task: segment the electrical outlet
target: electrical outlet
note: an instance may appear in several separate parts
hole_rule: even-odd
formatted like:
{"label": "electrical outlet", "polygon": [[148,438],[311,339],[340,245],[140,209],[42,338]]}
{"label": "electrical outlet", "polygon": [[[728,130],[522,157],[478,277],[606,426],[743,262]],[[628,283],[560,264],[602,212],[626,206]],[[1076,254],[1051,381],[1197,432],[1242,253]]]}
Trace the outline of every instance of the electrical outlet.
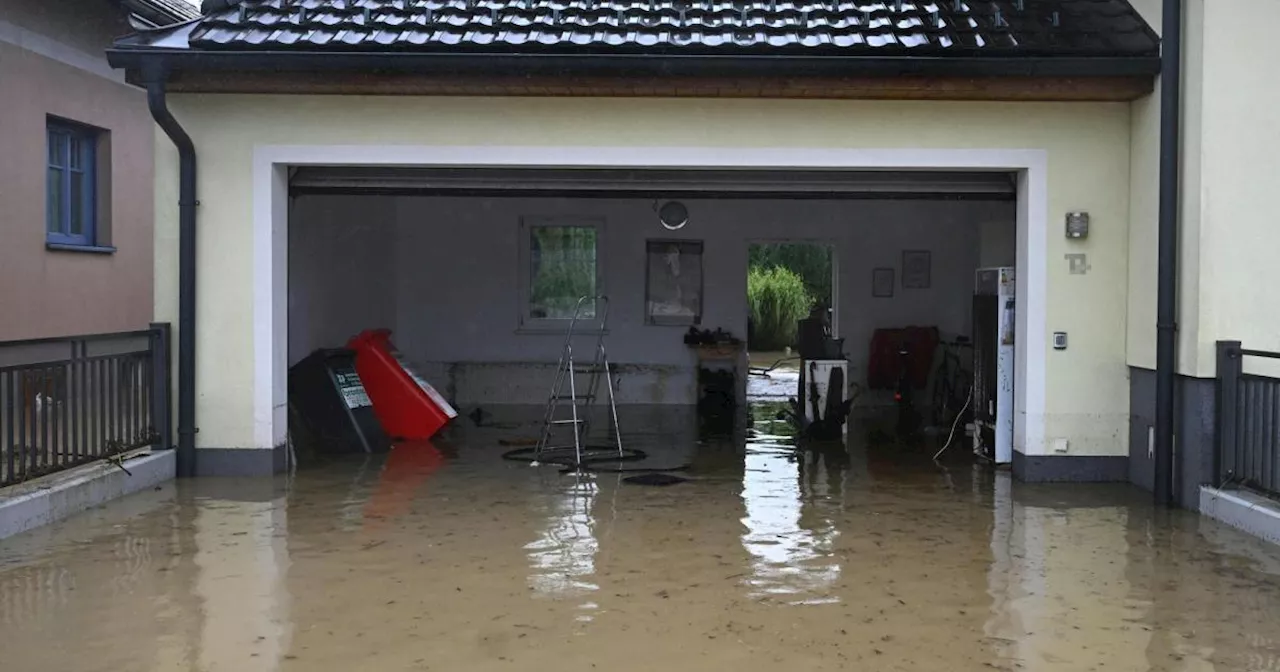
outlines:
{"label": "electrical outlet", "polygon": [[1064,454],[1068,452],[1069,447],[1068,440],[1064,438],[1054,439],[1053,442],[1052,448],[1055,453]]}

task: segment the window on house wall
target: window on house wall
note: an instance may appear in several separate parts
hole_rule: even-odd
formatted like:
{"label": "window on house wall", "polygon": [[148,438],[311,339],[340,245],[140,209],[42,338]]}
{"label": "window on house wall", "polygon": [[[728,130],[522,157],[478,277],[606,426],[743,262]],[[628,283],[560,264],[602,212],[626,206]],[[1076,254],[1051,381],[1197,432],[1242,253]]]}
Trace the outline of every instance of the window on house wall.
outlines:
{"label": "window on house wall", "polygon": [[93,246],[97,244],[97,152],[98,130],[58,121],[50,120],[47,125],[47,157],[46,238],[49,243],[82,246]]}
{"label": "window on house wall", "polygon": [[[601,228],[599,222],[591,220],[525,219],[522,227],[523,325],[551,324],[572,319],[582,297],[593,297],[601,293],[600,271],[598,257]],[[593,301],[585,301],[578,318],[596,319],[597,307]]]}

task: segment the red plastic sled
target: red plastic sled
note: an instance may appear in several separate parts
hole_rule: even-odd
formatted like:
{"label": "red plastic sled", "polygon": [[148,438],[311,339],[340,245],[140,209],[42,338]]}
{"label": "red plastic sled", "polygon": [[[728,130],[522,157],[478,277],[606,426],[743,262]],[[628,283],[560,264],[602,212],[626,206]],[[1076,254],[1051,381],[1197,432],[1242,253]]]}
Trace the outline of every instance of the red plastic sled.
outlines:
{"label": "red plastic sled", "polygon": [[403,357],[390,341],[390,331],[386,329],[375,329],[362,332],[348,341],[348,347],[356,352],[355,368],[372,403],[374,412],[387,435],[400,440],[415,441],[429,439],[451,420],[457,416],[457,412],[445,400]]}

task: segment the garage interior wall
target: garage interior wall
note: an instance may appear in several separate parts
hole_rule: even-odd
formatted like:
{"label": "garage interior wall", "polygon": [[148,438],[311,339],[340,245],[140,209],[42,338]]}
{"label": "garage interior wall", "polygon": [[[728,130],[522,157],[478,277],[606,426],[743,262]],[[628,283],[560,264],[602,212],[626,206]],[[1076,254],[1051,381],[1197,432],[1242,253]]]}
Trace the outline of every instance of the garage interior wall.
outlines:
{"label": "garage interior wall", "polygon": [[[666,231],[657,221],[652,200],[636,199],[306,195],[293,198],[289,230],[290,364],[317,348],[337,346],[362,328],[393,328],[396,345],[424,368],[424,374],[459,404],[542,404],[564,336],[519,330],[521,219],[601,221],[598,252],[605,292],[612,300],[607,346],[612,361],[621,365],[620,402],[688,405],[694,401],[694,359],[681,338],[688,327],[648,325],[645,320],[646,240],[703,240],[704,301],[702,328],[721,328],[745,337],[747,254],[751,242],[807,241],[831,243],[835,254],[838,333],[845,338],[854,381],[865,382],[869,339],[876,328],[937,325],[945,338],[969,334],[973,272],[980,265],[1014,265],[1015,205],[1009,202],[910,200],[686,200],[691,222],[679,232]],[[904,249],[931,251],[931,286],[927,289],[903,289],[900,265]],[[871,297],[872,268],[895,269],[894,297]]]}

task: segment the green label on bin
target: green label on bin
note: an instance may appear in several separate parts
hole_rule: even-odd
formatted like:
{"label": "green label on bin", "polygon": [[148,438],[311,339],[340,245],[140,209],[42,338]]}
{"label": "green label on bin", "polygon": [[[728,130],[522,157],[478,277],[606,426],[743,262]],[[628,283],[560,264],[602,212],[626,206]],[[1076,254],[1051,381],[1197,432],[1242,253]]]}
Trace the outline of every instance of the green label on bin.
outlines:
{"label": "green label on bin", "polygon": [[349,409],[354,409],[371,406],[371,402],[357,373],[353,370],[335,370],[335,376],[340,393]]}

